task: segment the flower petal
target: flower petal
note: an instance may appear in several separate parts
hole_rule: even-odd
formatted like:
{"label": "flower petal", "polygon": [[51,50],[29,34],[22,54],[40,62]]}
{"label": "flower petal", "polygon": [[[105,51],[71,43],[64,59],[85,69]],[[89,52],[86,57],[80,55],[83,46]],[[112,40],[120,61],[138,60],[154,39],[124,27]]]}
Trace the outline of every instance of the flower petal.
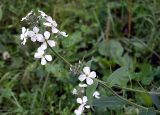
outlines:
{"label": "flower petal", "polygon": [[48,43],[50,47],[54,47],[56,44],[54,40],[48,40],[47,43]]}
{"label": "flower petal", "polygon": [[83,81],[87,78],[85,74],[82,74],[77,78],[81,81]]}
{"label": "flower petal", "polygon": [[40,12],[42,17],[46,17],[47,16],[43,11],[39,10],[38,9],[39,14]]}
{"label": "flower petal", "polygon": [[59,34],[65,37],[67,37],[69,36],[65,33],[67,32],[59,32]]}
{"label": "flower petal", "polygon": [[50,32],[49,31],[45,31],[44,33],[45,39],[49,39],[50,35]]}
{"label": "flower petal", "polygon": [[53,21],[52,24],[52,26],[57,27],[57,25],[56,21]]}
{"label": "flower petal", "polygon": [[34,33],[38,33],[39,32],[39,28],[38,27],[34,27],[33,30]]}
{"label": "flower petal", "polygon": [[46,22],[47,21],[51,23],[53,22],[52,17],[51,16],[47,16],[46,18]]}
{"label": "flower petal", "polygon": [[94,97],[98,99],[100,98],[99,95],[100,97],[100,93],[97,91],[96,90],[93,94],[93,98]]}
{"label": "flower petal", "polygon": [[42,34],[37,34],[36,37],[37,37],[37,41],[42,42],[44,42],[44,39]]}
{"label": "flower petal", "polygon": [[84,67],[83,70],[83,72],[87,75],[91,74],[90,73],[90,67]]}
{"label": "flower petal", "polygon": [[40,50],[44,50],[47,49],[47,43],[45,42],[44,41],[40,47],[39,46]]}
{"label": "flower petal", "polygon": [[85,108],[89,109],[90,107],[90,105],[86,105]]}
{"label": "flower petal", "polygon": [[35,33],[32,31],[28,31],[28,36],[31,37],[35,36]]}
{"label": "flower petal", "polygon": [[81,109],[77,109],[73,112],[77,115],[81,115],[83,111]]}
{"label": "flower petal", "polygon": [[40,50],[34,54],[34,57],[37,58],[42,58],[42,57],[44,53],[44,51],[40,51]]}
{"label": "flower petal", "polygon": [[93,80],[89,77],[87,77],[86,82],[88,85],[92,85],[93,84]]}
{"label": "flower petal", "polygon": [[43,24],[44,26],[51,27],[53,25],[51,23],[45,22]]}
{"label": "flower petal", "polygon": [[87,96],[84,96],[83,99],[83,103],[86,103],[88,101]]}
{"label": "flower petal", "polygon": [[82,88],[87,87],[87,84],[81,84],[80,82],[79,87],[84,87]]}
{"label": "flower petal", "polygon": [[32,36],[31,39],[31,41],[36,42],[36,36]]}
{"label": "flower petal", "polygon": [[96,72],[94,71],[92,71],[89,75],[88,77],[93,78],[97,77],[96,76]]}
{"label": "flower petal", "polygon": [[82,104],[82,102],[83,102],[81,98],[77,98],[77,103]]}
{"label": "flower petal", "polygon": [[22,27],[22,33],[25,33],[26,32],[26,28],[24,27]]}
{"label": "flower petal", "polygon": [[45,55],[45,59],[48,61],[52,61],[52,56],[50,55]]}
{"label": "flower petal", "polygon": [[52,27],[52,33],[58,33],[59,30],[53,26]]}
{"label": "flower petal", "polygon": [[48,62],[46,60],[43,56],[41,59],[41,64],[44,65]]}
{"label": "flower petal", "polygon": [[21,34],[20,37],[21,40],[23,40],[25,36],[23,35],[25,34]]}

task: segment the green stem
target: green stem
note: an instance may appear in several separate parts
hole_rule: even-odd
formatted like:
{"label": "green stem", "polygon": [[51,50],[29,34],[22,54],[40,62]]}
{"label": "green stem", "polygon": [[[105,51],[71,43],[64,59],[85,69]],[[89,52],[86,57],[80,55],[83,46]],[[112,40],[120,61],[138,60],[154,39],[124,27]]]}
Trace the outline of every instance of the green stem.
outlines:
{"label": "green stem", "polygon": [[67,64],[71,67],[73,65],[69,62],[63,57],[58,53],[51,47],[48,45],[51,50],[55,55],[61,59]]}
{"label": "green stem", "polygon": [[[119,95],[114,91],[112,89],[110,85],[106,85],[106,83],[100,80],[96,79],[95,78],[96,81],[103,85],[113,93],[111,94],[113,94],[122,100],[126,102],[131,105],[135,106],[139,108],[144,109],[148,111],[150,109],[146,107],[145,107],[130,101],[127,99]],[[155,112],[160,113],[160,111],[156,110],[154,110]]]}

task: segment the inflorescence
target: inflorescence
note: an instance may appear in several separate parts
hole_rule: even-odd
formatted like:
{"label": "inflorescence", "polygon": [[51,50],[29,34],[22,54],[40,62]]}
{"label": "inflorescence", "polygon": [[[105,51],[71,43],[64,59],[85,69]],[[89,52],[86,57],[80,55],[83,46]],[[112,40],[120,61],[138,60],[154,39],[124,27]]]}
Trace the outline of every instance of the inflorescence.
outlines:
{"label": "inflorescence", "polygon": [[[51,35],[61,35],[65,37],[69,36],[65,33],[66,32],[60,31],[57,27],[57,23],[51,18],[52,17],[47,15],[42,11],[38,10],[38,12],[34,13],[33,11],[29,12],[25,17],[23,17],[21,21],[25,21],[30,25],[29,28],[23,27],[22,28],[22,33],[20,37],[21,41],[22,39],[22,44],[25,45],[29,37],[32,42],[38,42],[40,45],[37,50],[37,51],[34,55],[35,58],[37,59],[41,59],[41,64],[44,65],[49,61],[49,62],[52,61],[52,56],[46,53],[48,47],[50,47],[51,48],[56,46],[56,42],[55,41],[51,39]],[[79,72],[80,67],[79,64],[77,69],[77,66],[71,66],[69,63],[70,67],[70,71],[71,71],[77,74],[80,74],[78,78],[80,82],[76,89],[75,87],[72,92],[73,95],[76,95],[77,99],[76,100],[79,105],[79,107],[73,112],[77,115],[81,115],[84,113],[85,109],[89,109],[90,107],[90,105],[88,103],[88,98],[87,98],[85,90],[88,86],[93,84],[94,82],[94,80],[97,76],[95,71],[91,71],[90,67],[84,67],[82,72],[81,69]],[[97,91],[95,91],[92,96],[98,99],[100,98],[100,93]]]}
{"label": "inflorescence", "polygon": [[27,21],[28,24],[32,24],[31,27],[27,28],[26,27],[22,27],[22,33],[20,37],[21,41],[22,39],[22,44],[25,45],[29,37],[32,42],[39,42],[41,44],[37,50],[37,51],[34,56],[35,58],[40,59],[41,59],[41,64],[44,65],[48,62],[46,61],[52,61],[52,56],[47,54],[46,53],[47,48],[50,47],[54,47],[56,46],[56,42],[55,41],[51,39],[51,35],[61,35],[65,37],[69,36],[65,33],[66,32],[61,31],[57,28],[57,24],[56,21],[53,20],[51,16],[46,15],[43,11],[38,10],[37,14],[32,11],[28,13],[25,17],[23,17],[21,21]]}

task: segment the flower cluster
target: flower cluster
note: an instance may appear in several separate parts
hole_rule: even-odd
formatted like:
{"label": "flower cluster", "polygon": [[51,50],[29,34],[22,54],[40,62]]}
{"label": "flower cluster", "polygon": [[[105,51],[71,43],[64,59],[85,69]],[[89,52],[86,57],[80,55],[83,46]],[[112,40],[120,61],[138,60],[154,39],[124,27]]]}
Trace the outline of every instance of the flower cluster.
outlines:
{"label": "flower cluster", "polygon": [[[22,33],[20,37],[21,41],[22,39],[22,44],[25,45],[29,37],[32,42],[39,42],[41,44],[34,56],[34,57],[38,59],[40,58],[41,60],[41,64],[44,65],[48,62],[46,61],[52,61],[52,56],[47,54],[46,55],[46,51],[47,47],[54,47],[56,46],[56,42],[53,40],[51,40],[51,34],[55,35],[55,34],[64,36],[65,37],[69,36],[65,33],[66,32],[60,31],[57,27],[57,23],[51,18],[52,17],[47,15],[42,11],[38,10],[38,14],[37,14],[32,11],[28,13],[25,17],[23,17],[21,21],[30,21],[29,17],[30,18],[32,16],[37,17],[35,21],[34,19],[32,23],[35,22],[33,27],[31,28],[22,27]],[[40,28],[43,28],[41,31]],[[51,30],[47,29],[50,28],[51,28]],[[42,25],[41,23],[42,21]]]}
{"label": "flower cluster", "polygon": [[[92,85],[94,82],[94,78],[96,78],[96,73],[95,71],[91,71],[90,67],[85,67],[84,66],[83,71],[78,78],[79,79],[81,83],[80,82],[77,89],[74,88],[72,92],[73,95],[77,95],[77,103],[80,104],[79,107],[73,112],[77,115],[82,115],[85,109],[89,109],[90,107],[87,102],[88,102],[87,96],[85,96],[85,89],[88,85]],[[94,97],[98,99],[100,98],[100,93],[97,91],[96,90],[93,94],[93,98]],[[82,83],[85,81],[87,83]]]}

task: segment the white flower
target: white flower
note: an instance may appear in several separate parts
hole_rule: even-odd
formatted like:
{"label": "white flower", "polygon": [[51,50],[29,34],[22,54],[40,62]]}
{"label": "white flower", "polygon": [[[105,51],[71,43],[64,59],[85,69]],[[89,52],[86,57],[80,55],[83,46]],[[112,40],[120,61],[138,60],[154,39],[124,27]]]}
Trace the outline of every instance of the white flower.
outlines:
{"label": "white flower", "polygon": [[25,45],[27,39],[28,29],[27,29],[24,27],[22,27],[22,33],[20,37],[21,40],[23,40],[22,44]]}
{"label": "white flower", "polygon": [[31,14],[32,16],[33,11],[30,11],[26,16],[21,19],[21,21],[27,20],[27,19]]}
{"label": "white flower", "polygon": [[50,55],[45,55],[44,52],[45,51],[39,50],[35,53],[34,57],[37,58],[41,58],[41,64],[44,65],[48,62],[46,61],[52,61],[52,56]]}
{"label": "white flower", "polygon": [[46,22],[43,23],[45,26],[53,28],[52,29],[52,33],[58,33],[60,31],[56,28],[57,26],[56,20],[55,22],[50,16],[48,16],[44,19],[46,19]]}
{"label": "white flower", "polygon": [[74,88],[72,92],[73,95],[77,95],[78,93],[77,94],[77,89]]}
{"label": "white flower", "polygon": [[84,87],[82,88],[87,87],[87,84],[81,84],[80,82],[79,87]]}
{"label": "white flower", "polygon": [[84,73],[80,75],[78,79],[81,81],[87,80],[86,81],[86,82],[88,85],[92,85],[93,84],[93,80],[96,76],[96,72],[94,71],[91,72],[90,69],[90,67],[84,67],[83,70]]}
{"label": "white flower", "polygon": [[87,97],[88,96],[83,96],[83,98],[77,98],[77,103],[81,104],[79,105],[81,106],[79,107],[84,109],[84,106],[86,108],[90,108],[90,106],[88,105],[86,105],[88,100]]}
{"label": "white flower", "polygon": [[43,42],[44,40],[43,35],[42,34],[38,34],[39,30],[39,28],[38,27],[34,27],[33,30],[34,31],[28,31],[28,36],[32,38],[30,39],[34,42],[36,41]]}
{"label": "white flower", "polygon": [[93,98],[94,97],[98,99],[100,98],[100,93],[97,91],[96,90],[93,94]]}
{"label": "white flower", "polygon": [[50,34],[50,32],[46,31],[44,33],[44,37],[42,45],[38,48],[42,50],[48,49],[47,48],[47,43],[50,47],[54,47],[56,44],[54,40],[49,40]]}

